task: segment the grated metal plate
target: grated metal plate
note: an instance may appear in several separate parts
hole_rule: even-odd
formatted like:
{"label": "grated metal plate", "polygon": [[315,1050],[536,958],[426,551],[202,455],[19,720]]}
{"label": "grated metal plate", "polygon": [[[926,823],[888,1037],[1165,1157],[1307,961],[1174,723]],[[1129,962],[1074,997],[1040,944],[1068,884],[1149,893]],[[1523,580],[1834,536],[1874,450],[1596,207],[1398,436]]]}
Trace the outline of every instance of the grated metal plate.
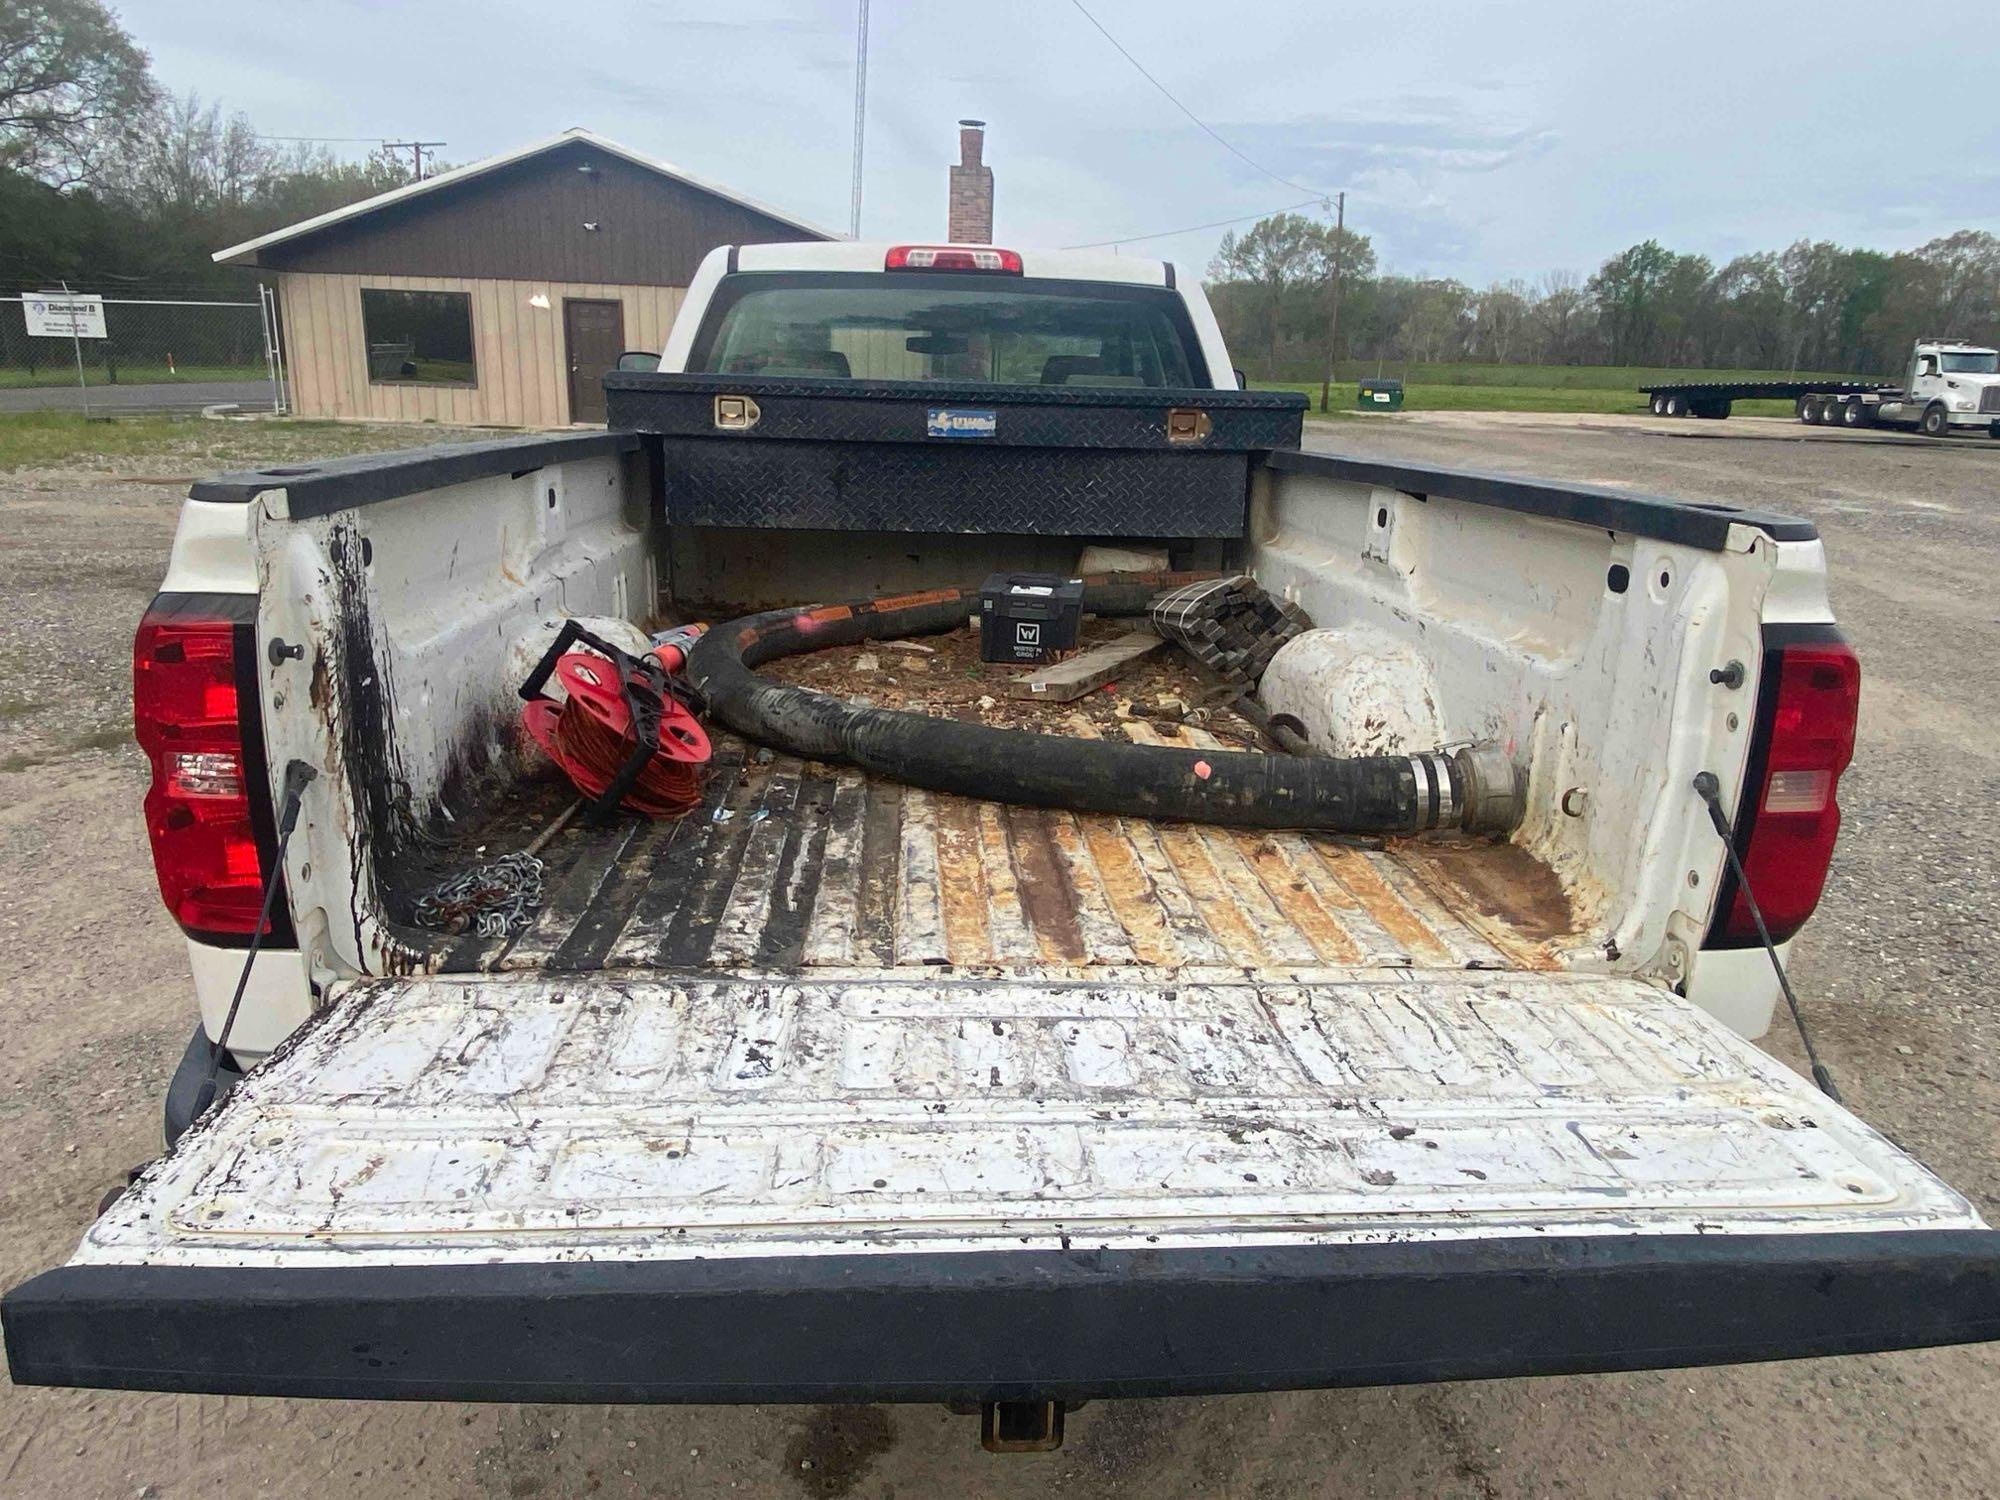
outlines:
{"label": "grated metal plate", "polygon": [[1246,533],[1250,458],[1241,452],[1150,452],[951,444],[938,446],[670,438],[661,443],[665,520],[671,525],[1092,537],[1235,538]]}

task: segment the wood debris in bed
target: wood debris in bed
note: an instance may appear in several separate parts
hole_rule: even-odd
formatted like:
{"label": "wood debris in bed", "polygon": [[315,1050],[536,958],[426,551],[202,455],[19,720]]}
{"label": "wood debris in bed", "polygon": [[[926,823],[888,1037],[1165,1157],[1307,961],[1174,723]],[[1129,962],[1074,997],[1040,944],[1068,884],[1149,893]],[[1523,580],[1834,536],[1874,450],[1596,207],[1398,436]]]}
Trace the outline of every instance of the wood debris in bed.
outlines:
{"label": "wood debris in bed", "polygon": [[[1179,651],[1156,651],[1134,663],[1120,676],[1070,702],[1045,702],[1013,696],[1012,685],[1029,670],[1018,663],[982,662],[978,633],[969,628],[909,641],[882,641],[835,647],[764,663],[759,674],[856,703],[1005,728],[1074,735],[1079,714],[1100,733],[1124,734],[1123,726],[1137,720],[1150,725],[1164,743],[1173,743],[1189,724],[1206,731],[1228,748],[1261,751],[1271,749],[1253,725],[1223,704],[1232,692],[1198,671]],[[1078,651],[1110,644],[1131,633],[1130,621],[1086,617],[1079,634]]]}

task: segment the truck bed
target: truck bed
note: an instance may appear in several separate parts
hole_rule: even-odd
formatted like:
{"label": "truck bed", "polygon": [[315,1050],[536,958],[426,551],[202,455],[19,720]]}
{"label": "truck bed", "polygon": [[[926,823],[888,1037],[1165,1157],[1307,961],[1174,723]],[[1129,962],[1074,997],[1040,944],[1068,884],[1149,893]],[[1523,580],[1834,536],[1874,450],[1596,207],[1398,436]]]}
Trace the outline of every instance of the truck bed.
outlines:
{"label": "truck bed", "polygon": [[[1514,846],[1461,839],[1392,841],[1375,851],[1314,834],[1223,829],[1009,806],[925,792],[846,769],[804,762],[721,738],[702,807],[676,821],[568,827],[543,852],[549,866],[543,909],[510,939],[466,938],[448,948],[440,972],[624,969],[901,972],[947,966],[1059,977],[1138,970],[1285,973],[1372,967],[1555,969],[1574,922],[1555,874]],[[1010,669],[977,667],[967,633],[940,639],[920,683],[892,650],[865,672],[876,700],[1058,732],[1223,748],[1254,743],[1255,730],[1226,711],[1201,726],[1164,723],[1130,711],[1165,696],[1193,700],[1201,688],[1166,656],[1088,704],[1042,705],[995,696]],[[486,858],[526,844],[568,801],[567,783],[552,778],[519,788],[424,862],[440,874],[483,847]],[[851,691],[859,651],[846,647],[777,665],[773,671],[830,691]]]}
{"label": "truck bed", "polygon": [[[282,870],[299,946],[260,952],[241,996],[256,1064],[96,1221],[71,1263],[9,1292],[0,1313],[15,1382],[318,1397],[591,1401],[1060,1401],[1672,1366],[1967,1342],[2000,1333],[2000,1250],[1971,1207],[1902,1151],[1754,1046],[1761,953],[1700,954],[1686,994],[1653,979],[1708,921],[1724,856],[1690,793],[1699,770],[1757,797],[1762,764],[1715,666],[1756,661],[1760,702],[1795,644],[1835,642],[1809,524],[1577,487],[1281,452],[1254,467],[1246,513],[1191,535],[1302,607],[1439,711],[1405,735],[1495,738],[1530,776],[1524,844],[1400,841],[1384,845],[1050,812],[943,797],[721,741],[701,806],[684,819],[551,833],[545,899],[525,932],[490,941],[407,928],[418,895],[539,837],[574,799],[560,773],[512,755],[521,656],[553,609],[613,617],[925,588],[1001,566],[1059,565],[1111,506],[1078,480],[1123,464],[1073,422],[1027,413],[1050,452],[925,441],[926,401],[856,389],[853,436],[807,421],[841,382],[759,390],[762,428],[837,492],[849,449],[878,446],[877,479],[920,462],[933,500],[985,482],[1019,504],[925,533],[786,514],[694,527],[633,433],[542,437],[244,477],[196,494],[163,595],[176,607],[225,603],[239,673],[241,749],[315,769]],[[766,665],[847,698],[1066,733],[1243,745],[1249,736],[1199,684],[1154,682],[1170,652],[1068,708],[1017,703],[962,633]],[[174,1085],[191,1104],[236,1001],[241,948],[194,944],[206,1018]],[[709,477],[754,499],[759,452],[741,430],[714,438]],[[727,415],[714,394],[686,416],[698,430]]]}

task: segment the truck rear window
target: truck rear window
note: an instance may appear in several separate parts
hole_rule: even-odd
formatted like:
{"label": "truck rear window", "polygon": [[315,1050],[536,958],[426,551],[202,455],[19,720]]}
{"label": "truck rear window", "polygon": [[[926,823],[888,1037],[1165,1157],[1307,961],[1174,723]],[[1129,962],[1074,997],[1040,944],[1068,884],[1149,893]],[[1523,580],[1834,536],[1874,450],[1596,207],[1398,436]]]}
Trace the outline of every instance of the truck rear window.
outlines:
{"label": "truck rear window", "polygon": [[1141,388],[1205,387],[1211,384],[1183,303],[1172,290],[1064,280],[1001,278],[979,273],[740,273],[722,279],[691,351],[688,369],[695,372],[867,379]]}

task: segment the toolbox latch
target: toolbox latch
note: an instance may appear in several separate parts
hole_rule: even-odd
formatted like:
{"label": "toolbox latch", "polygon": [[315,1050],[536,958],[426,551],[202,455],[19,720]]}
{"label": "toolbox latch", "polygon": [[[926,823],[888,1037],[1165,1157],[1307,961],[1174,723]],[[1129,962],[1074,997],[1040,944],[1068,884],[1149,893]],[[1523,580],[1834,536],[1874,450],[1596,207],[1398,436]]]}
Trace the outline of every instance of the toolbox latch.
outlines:
{"label": "toolbox latch", "polygon": [[713,420],[715,428],[725,430],[747,430],[756,426],[762,414],[756,402],[748,396],[738,395],[718,395],[714,397]]}
{"label": "toolbox latch", "polygon": [[1167,415],[1167,440],[1173,444],[1186,444],[1199,442],[1207,438],[1212,430],[1211,418],[1207,412],[1196,408],[1172,408]]}

